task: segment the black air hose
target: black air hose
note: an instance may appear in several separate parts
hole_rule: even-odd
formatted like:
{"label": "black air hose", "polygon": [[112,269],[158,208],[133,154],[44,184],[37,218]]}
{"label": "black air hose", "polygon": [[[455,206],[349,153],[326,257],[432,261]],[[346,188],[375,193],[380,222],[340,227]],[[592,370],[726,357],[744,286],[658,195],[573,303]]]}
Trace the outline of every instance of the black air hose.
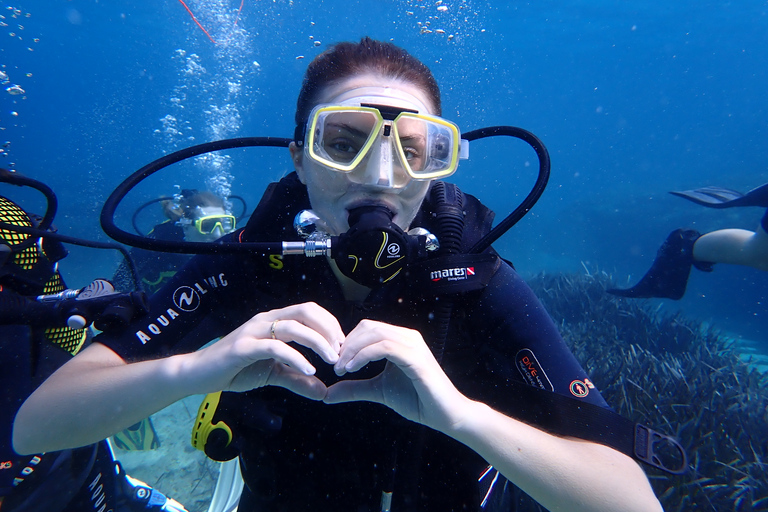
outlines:
{"label": "black air hose", "polygon": [[[462,241],[465,222],[463,207],[463,195],[457,186],[440,181],[433,184],[432,197],[435,203],[435,214],[438,221],[436,228],[436,234],[440,243],[439,254],[444,255],[451,255],[460,253],[462,248]],[[433,332],[432,350],[438,362],[442,360],[447,338],[454,301],[449,296],[435,297],[435,328]]]}

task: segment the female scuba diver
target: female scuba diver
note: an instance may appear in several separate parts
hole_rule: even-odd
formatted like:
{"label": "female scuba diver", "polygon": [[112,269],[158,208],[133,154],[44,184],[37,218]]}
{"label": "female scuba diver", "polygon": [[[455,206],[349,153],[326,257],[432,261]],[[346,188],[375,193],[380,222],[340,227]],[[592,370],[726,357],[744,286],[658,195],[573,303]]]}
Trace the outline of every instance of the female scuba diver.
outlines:
{"label": "female scuba diver", "polygon": [[[177,198],[157,199],[150,203],[160,201],[166,221],[154,226],[147,236],[152,239],[175,241],[212,242],[236,229],[236,217],[226,211],[224,202],[222,198],[208,191],[200,191],[193,189],[183,189]],[[160,289],[190,258],[186,255],[154,252],[139,248],[133,248],[130,252],[141,282],[141,288],[148,293],[153,293]],[[113,276],[112,282],[119,291],[132,290],[133,284],[128,266],[123,262]]]}
{"label": "female scuba diver", "polygon": [[[703,234],[693,229],[678,229],[670,233],[660,248],[650,269],[636,285],[628,289],[608,289],[608,293],[631,298],[666,298],[678,300],[684,296],[692,266],[706,272],[711,272],[715,263],[733,264],[751,267],[768,272],[768,211],[766,211],[755,231],[740,229],[720,229]],[[743,194],[731,189],[712,186],[691,190],[669,192],[703,206],[719,209],[737,207],[768,207],[768,183]]]}
{"label": "female scuba diver", "polygon": [[[209,396],[201,410],[196,441],[205,448],[223,434],[239,456],[246,486],[238,510],[353,510],[488,510],[498,488],[521,489],[548,510],[591,511],[661,511],[643,470],[630,457],[603,444],[552,434],[517,417],[548,419],[559,414],[544,403],[519,403],[515,385],[578,402],[579,407],[609,412],[609,408],[564,343],[542,305],[515,271],[490,248],[469,260],[463,256],[490,228],[493,214],[476,199],[439,180],[455,172],[461,144],[457,126],[441,117],[440,91],[429,69],[398,46],[365,38],[358,43],[338,43],[314,59],[306,73],[297,104],[295,137],[289,148],[295,171],[270,186],[247,225],[224,238],[237,243],[299,239],[292,225],[298,213],[310,209],[317,229],[331,235],[373,236],[373,257],[348,251],[348,257],[298,259],[258,253],[197,255],[150,299],[150,321],[136,322],[120,335],[104,333],[36,390],[16,416],[13,445],[21,453],[62,449],[96,442],[188,395],[222,392],[222,411],[234,409],[244,416],[231,427],[216,420],[217,402]],[[422,276],[416,270],[392,271],[406,247],[389,242],[392,232],[436,232],[441,248],[457,252],[449,265]],[[463,287],[451,294],[429,294],[432,285]],[[503,494],[509,508],[523,510],[516,497]],[[377,279],[359,275],[359,268],[381,271]]]}
{"label": "female scuba diver", "polygon": [[184,240],[195,242],[211,242],[233,231],[236,227],[236,220],[235,216],[225,211],[225,205],[223,199],[208,191],[199,191],[194,190],[183,190],[178,204],[174,201],[163,201],[163,208],[166,216],[177,226],[181,228]]}

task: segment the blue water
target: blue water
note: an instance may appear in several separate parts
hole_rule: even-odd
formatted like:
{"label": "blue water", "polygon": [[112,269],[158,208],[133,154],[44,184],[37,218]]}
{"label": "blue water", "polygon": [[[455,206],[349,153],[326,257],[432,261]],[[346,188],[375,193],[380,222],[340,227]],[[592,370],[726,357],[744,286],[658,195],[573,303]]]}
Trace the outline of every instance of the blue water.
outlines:
{"label": "blue water", "polygon": [[[650,264],[661,241],[676,227],[691,227],[704,231],[725,227],[755,228],[762,213],[759,209],[709,211],[666,193],[717,184],[745,191],[768,181],[768,101],[764,92],[768,79],[768,4],[763,0],[733,2],[679,1],[616,2],[586,1],[485,2],[475,1],[247,1],[236,19],[239,1],[193,0],[186,2],[217,44],[212,43],[177,0],[118,2],[86,0],[9,3],[0,10],[0,69],[9,76],[0,96],[0,136],[6,149],[0,163],[48,183],[59,195],[60,208],[56,223],[63,233],[107,241],[97,222],[102,203],[114,187],[132,172],[161,155],[199,142],[234,136],[292,136],[295,99],[306,64],[329,43],[368,35],[403,45],[432,68],[443,90],[443,114],[465,130],[500,124],[524,127],[541,137],[552,155],[552,177],[547,191],[532,213],[495,245],[525,276],[545,271],[607,271],[621,284],[637,281]],[[768,343],[768,287],[764,272],[719,266],[712,275],[694,271],[686,298],[661,305],[671,311],[679,308],[742,336]],[[266,183],[282,176],[290,166],[286,151],[234,152],[229,159],[173,167],[128,198],[119,218],[125,228],[136,205],[180,187],[204,187],[216,181],[255,205]],[[526,194],[537,168],[533,152],[511,142],[494,140],[473,146],[472,156],[454,179],[504,215]],[[80,286],[99,276],[110,276],[119,261],[118,255],[75,248],[61,267],[72,286]],[[13,190],[29,209],[43,208],[35,195]],[[4,88],[18,84],[26,94],[10,95]]]}

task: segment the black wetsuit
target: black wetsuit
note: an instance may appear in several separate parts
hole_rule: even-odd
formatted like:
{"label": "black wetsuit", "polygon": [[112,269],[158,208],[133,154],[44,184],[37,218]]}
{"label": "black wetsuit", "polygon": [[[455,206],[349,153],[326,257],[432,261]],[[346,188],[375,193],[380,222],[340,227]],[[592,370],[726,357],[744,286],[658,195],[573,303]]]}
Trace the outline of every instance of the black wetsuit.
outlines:
{"label": "black wetsuit", "polygon": [[[139,248],[130,249],[130,255],[135,265],[138,276],[141,282],[137,284],[133,283],[130,271],[126,263],[122,263],[118,268],[111,281],[117,291],[124,292],[140,289],[150,294],[158,290],[190,259],[189,255],[181,254],[154,252]],[[158,240],[173,241],[184,241],[184,230],[169,220],[155,226],[147,236]]]}
{"label": "black wetsuit", "polygon": [[[476,481],[487,464],[471,450],[444,435],[405,420],[381,404],[361,403],[330,405],[307,400],[281,388],[268,387],[241,394],[224,393],[222,403],[235,417],[242,466],[248,489],[244,493],[240,510],[294,511],[298,510],[361,511],[378,510],[382,490],[391,485],[394,466],[393,511],[476,510],[483,497]],[[151,299],[150,320],[136,324],[121,337],[103,336],[96,338],[129,362],[191,351],[212,339],[226,334],[259,312],[313,300],[335,315],[346,333],[362,319],[369,318],[418,329],[429,341],[438,302],[409,287],[406,278],[371,292],[364,302],[347,302],[325,258],[235,255],[197,256]],[[604,407],[608,407],[562,340],[555,325],[534,294],[509,264],[501,261],[487,287],[455,298],[449,333],[440,364],[460,391],[514,417],[520,404],[511,404],[509,381],[525,382]],[[246,228],[228,235],[230,240],[251,241],[297,240],[290,223],[297,212],[310,207],[305,188],[293,173],[268,189]],[[465,250],[489,229],[493,215],[472,196],[465,196],[466,227],[463,245]],[[339,380],[330,366],[302,347],[298,347],[317,368],[317,376],[328,385]],[[413,224],[434,231],[433,206],[428,197]],[[344,378],[367,378],[382,371],[382,361]]]}
{"label": "black wetsuit", "polygon": [[[74,512],[106,510],[125,511],[146,509],[144,501],[137,501],[133,495],[133,487],[125,483],[125,476],[118,473],[119,469],[110,449],[105,441],[81,448],[33,455],[19,455],[12,448],[12,429],[15,416],[24,401],[41,383],[80,349],[87,333],[84,329],[71,329],[65,326],[51,304],[42,304],[9,290],[8,286],[0,286],[0,387],[3,391],[0,400],[2,415],[0,419],[0,512]],[[52,289],[39,289],[38,293],[52,293],[65,288],[58,275],[53,281],[58,285]]]}

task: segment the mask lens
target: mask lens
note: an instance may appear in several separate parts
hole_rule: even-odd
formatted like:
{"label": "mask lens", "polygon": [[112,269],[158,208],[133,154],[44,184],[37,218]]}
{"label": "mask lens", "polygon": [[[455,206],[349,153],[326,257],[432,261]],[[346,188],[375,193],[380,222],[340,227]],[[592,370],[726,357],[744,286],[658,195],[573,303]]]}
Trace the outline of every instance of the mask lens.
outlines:
{"label": "mask lens", "polygon": [[338,170],[347,172],[353,169],[368,152],[381,126],[381,117],[371,109],[358,109],[352,110],[341,108],[329,107],[318,111],[313,121],[310,139],[311,156],[315,159]]}
{"label": "mask lens", "polygon": [[445,177],[455,172],[458,164],[459,136],[458,128],[450,122],[435,117],[403,113],[398,118],[395,123],[401,159],[413,178],[420,179],[428,179]]}
{"label": "mask lens", "polygon": [[429,128],[427,122],[420,118],[401,114],[395,122],[395,127],[403,164],[409,168],[412,174],[418,174],[425,168],[428,149],[428,140]]}

